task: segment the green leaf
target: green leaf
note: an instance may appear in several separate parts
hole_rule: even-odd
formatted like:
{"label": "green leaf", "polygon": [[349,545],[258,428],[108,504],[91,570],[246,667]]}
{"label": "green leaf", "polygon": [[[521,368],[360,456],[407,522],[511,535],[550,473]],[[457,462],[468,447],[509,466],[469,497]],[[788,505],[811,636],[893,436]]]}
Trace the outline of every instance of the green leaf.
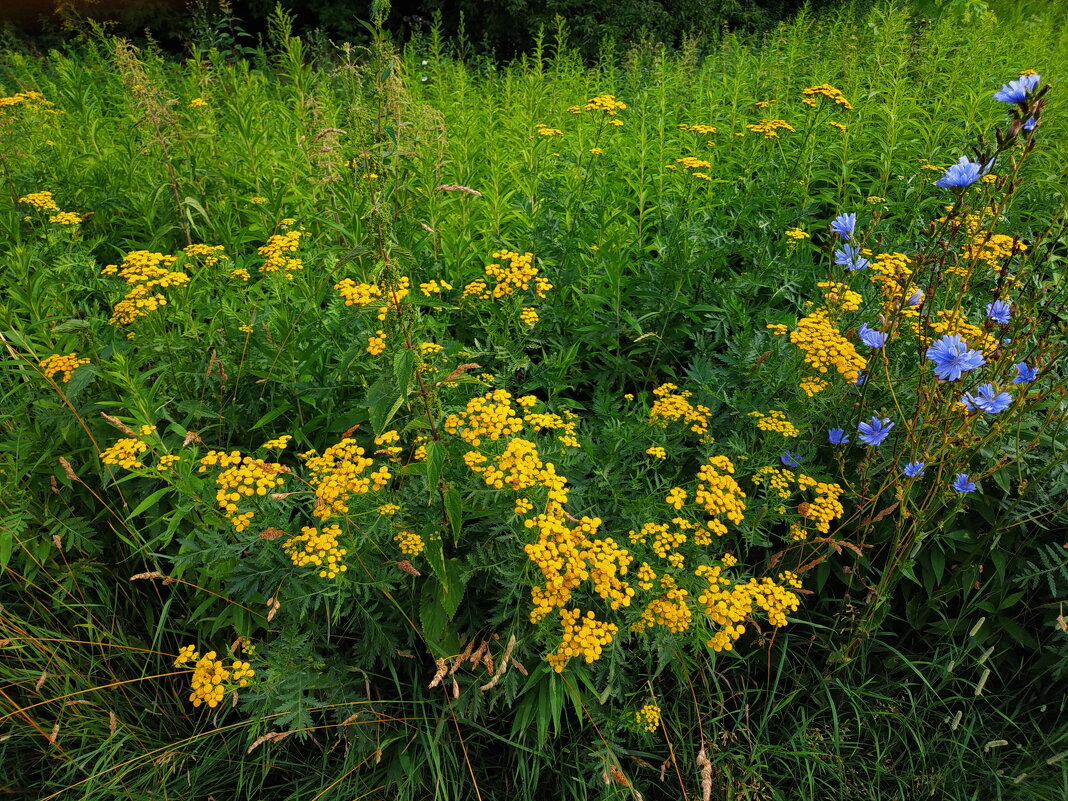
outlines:
{"label": "green leaf", "polygon": [[90,328],[91,324],[88,320],[72,318],[58,324],[54,327],[53,332],[57,334],[79,332]]}
{"label": "green leaf", "polygon": [[131,517],[135,517],[146,511],[155,505],[162,498],[173,489],[169,486],[165,486],[151,494],[140,503],[131,513]]}
{"label": "green leaf", "polygon": [[448,619],[440,603],[436,592],[428,591],[424,596],[419,613],[419,618],[423,636],[432,652],[444,656],[446,653],[441,642],[445,639],[448,623]]}
{"label": "green leaf", "polygon": [[410,349],[405,348],[398,351],[394,357],[394,375],[401,396],[404,397],[408,395],[414,366],[414,352]]}
{"label": "green leaf", "polygon": [[444,500],[445,508],[450,524],[454,543],[458,542],[460,538],[462,527],[462,505],[460,493],[456,488],[449,488],[444,495]]}
{"label": "green leaf", "polygon": [[447,578],[447,583],[441,583],[441,604],[450,621],[454,617],[464,596],[466,584],[461,577],[462,565],[460,559],[449,559],[445,565],[445,574]]}
{"label": "green leaf", "polygon": [[460,649],[458,636],[450,624],[449,609],[444,599],[441,585],[431,581],[424,588],[419,616],[423,637],[434,656],[445,656],[458,653]]}
{"label": "green leaf", "polygon": [[434,575],[441,582],[447,582],[447,577],[442,538],[437,533],[429,536],[424,536],[424,540],[426,544],[426,549],[424,553]]}
{"label": "green leaf", "polygon": [[1010,477],[1007,471],[1004,470],[1000,470],[992,474],[996,484],[1007,494],[1011,493],[1010,486]]}
{"label": "green leaf", "polygon": [[427,457],[426,461],[427,469],[427,486],[431,502],[432,502],[436,494],[444,461],[444,451],[439,441],[433,440],[427,446]]}
{"label": "green leaf", "polygon": [[260,418],[256,423],[251,426],[250,431],[256,430],[284,414],[290,411],[290,407],[286,404],[280,404]]}
{"label": "green leaf", "polygon": [[405,398],[398,394],[394,386],[381,380],[373,386],[368,394],[367,402],[370,420],[374,434],[381,434],[403,403]]}
{"label": "green leaf", "polygon": [[6,568],[9,562],[16,537],[15,529],[22,531],[25,527],[24,519],[17,513],[8,517],[0,522],[0,568]]}

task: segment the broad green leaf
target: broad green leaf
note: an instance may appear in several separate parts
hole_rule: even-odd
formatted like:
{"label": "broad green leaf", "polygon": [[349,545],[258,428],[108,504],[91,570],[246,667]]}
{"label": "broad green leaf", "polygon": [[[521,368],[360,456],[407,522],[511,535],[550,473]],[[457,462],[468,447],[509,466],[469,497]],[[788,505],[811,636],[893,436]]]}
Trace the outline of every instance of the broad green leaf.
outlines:
{"label": "broad green leaf", "polygon": [[458,543],[461,535],[463,521],[461,496],[458,490],[454,488],[449,488],[444,495],[444,500],[446,512],[449,519],[454,543]]}

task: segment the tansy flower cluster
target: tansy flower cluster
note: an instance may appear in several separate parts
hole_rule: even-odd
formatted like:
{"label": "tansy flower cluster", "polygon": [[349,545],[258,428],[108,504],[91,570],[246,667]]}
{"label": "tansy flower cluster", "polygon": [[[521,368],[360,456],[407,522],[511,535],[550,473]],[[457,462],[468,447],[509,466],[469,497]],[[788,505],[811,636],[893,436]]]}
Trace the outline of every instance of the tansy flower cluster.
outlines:
{"label": "tansy flower cluster", "polygon": [[261,448],[267,450],[284,450],[293,438],[291,435],[286,434],[274,439],[269,440],[261,445]]}
{"label": "tansy flower cluster", "polygon": [[417,556],[425,550],[425,541],[417,534],[405,530],[397,533],[393,538],[396,545],[403,554],[409,557],[413,557]]}
{"label": "tansy flower cluster", "polygon": [[679,164],[687,170],[697,170],[711,167],[711,163],[705,160],[690,156],[675,159],[676,164]]}
{"label": "tansy flower cluster", "polygon": [[[346,306],[356,305],[361,307],[372,305],[377,308],[377,320],[385,321],[391,308],[395,309],[410,293],[411,282],[409,277],[401,276],[391,283],[384,278],[380,284],[358,283],[349,278],[343,279],[334,286],[344,300]],[[452,289],[451,285],[441,281],[421,285],[425,294],[430,294],[427,289]],[[373,352],[372,347],[375,343],[369,343],[368,351],[375,355],[381,352],[381,348]],[[376,338],[384,340],[384,333],[378,330]]]}
{"label": "tansy flower cluster", "polygon": [[[997,351],[1001,343],[997,337],[981,328],[967,322],[962,311],[940,310],[935,314],[937,319],[930,321],[930,330],[937,334],[956,334],[977,347],[985,357],[990,357]],[[927,345],[931,343],[931,338],[919,336],[919,322],[912,321],[910,325],[923,344]]]}
{"label": "tansy flower cluster", "polygon": [[847,110],[852,110],[852,105],[844,96],[840,90],[829,84],[823,84],[815,86],[809,87],[802,90],[802,103],[811,107],[815,107],[819,97],[823,97],[833,102],[837,105]]}
{"label": "tansy flower cluster", "polygon": [[220,703],[227,692],[237,687],[246,687],[255,673],[249,662],[234,659],[228,669],[218,657],[215,651],[210,651],[202,656],[197,652],[194,645],[187,645],[181,649],[174,663],[175,667],[181,667],[190,662],[194,663],[191,679],[191,693],[188,700],[196,707],[205,704],[212,709]]}
{"label": "tansy flower cluster", "polygon": [[690,430],[699,435],[706,435],[708,431],[710,408],[701,404],[691,404],[692,393],[688,391],[678,392],[678,386],[672,383],[664,383],[652,391],[656,399],[649,412],[649,422],[665,429],[670,422],[683,421],[690,424]]}
{"label": "tansy flower cluster", "polygon": [[825,281],[817,284],[819,288],[824,290],[824,302],[828,308],[836,308],[842,311],[855,311],[859,309],[863,299],[860,294],[850,289],[848,285],[839,282]]}
{"label": "tansy flower cluster", "polygon": [[385,333],[382,329],[378,329],[374,334],[368,337],[368,343],[365,349],[367,353],[373,356],[379,355],[385,351],[386,347],[386,337]]}
{"label": "tansy flower cluster", "polygon": [[[1027,251],[1027,246],[1016,238],[1002,234],[990,234],[983,232],[978,232],[972,236],[970,243],[966,244],[961,254],[968,264],[975,263],[983,263],[990,267],[992,271],[996,273],[1000,271],[1004,263],[1015,254]],[[967,265],[956,264],[946,270],[959,275],[965,275],[969,273]]]}
{"label": "tansy flower cluster", "polygon": [[61,373],[60,379],[63,384],[69,382],[77,368],[90,362],[89,358],[78,358],[76,351],[66,355],[55,354],[47,357],[38,364],[45,377],[49,379]]}
{"label": "tansy flower cluster", "polygon": [[733,650],[733,644],[745,631],[742,622],[758,608],[764,611],[770,624],[779,627],[786,625],[786,612],[797,610],[800,598],[787,587],[800,588],[800,583],[794,574],[787,572],[779,575],[779,584],[767,577],[759,581],[753,577],[745,584],[738,583],[733,585],[730,579],[722,575],[722,568],[715,566],[702,565],[695,570],[695,574],[705,579],[708,585],[697,598],[707,616],[722,627],[707,643],[708,647],[717,652]]}
{"label": "tansy flower cluster", "polygon": [[870,261],[869,281],[877,286],[884,301],[883,310],[889,314],[899,313],[905,317],[915,317],[919,315],[919,306],[925,295],[911,279],[913,273],[908,255],[896,252],[879,254]]}
{"label": "tansy flower cluster", "polygon": [[772,138],[779,138],[778,130],[785,130],[791,132],[796,132],[796,129],[785,121],[780,119],[761,119],[759,123],[745,125],[745,128],[752,132],[762,134],[765,139]]}
{"label": "tansy flower cluster", "polygon": [[60,210],[53,197],[51,191],[39,191],[20,197],[18,202],[24,204],[31,206],[39,211],[46,212],[59,212]]}
{"label": "tansy flower cluster", "polygon": [[243,498],[263,497],[283,483],[285,474],[290,471],[284,465],[244,456],[237,450],[226,452],[209,450],[208,454],[199,460],[198,472],[202,473],[211,468],[220,468],[221,472],[216,478],[216,503],[238,532],[245,531],[255,513],[251,512],[239,513],[239,504]]}
{"label": "tansy flower cluster", "polygon": [[446,419],[444,426],[448,433],[461,436],[466,442],[475,447],[481,446],[483,440],[496,441],[502,437],[517,433],[523,428],[523,421],[516,413],[511,401],[512,396],[506,390],[494,390],[482,396],[471,399],[462,413],[449,415]]}
{"label": "tansy flower cluster", "polygon": [[148,445],[140,439],[128,437],[120,439],[100,454],[101,461],[105,464],[118,466],[128,470],[145,467],[139,458],[148,451]]}
{"label": "tansy flower cluster", "polygon": [[309,481],[316,496],[316,504],[312,514],[323,520],[349,513],[348,501],[351,496],[366,494],[372,490],[372,480],[377,486],[384,483],[383,473],[364,475],[373,464],[373,460],[365,456],[365,451],[352,438],[345,438],[335,445],[329,447],[320,456],[313,450],[300,455],[309,471]]}
{"label": "tansy flower cluster", "polygon": [[816,498],[809,504],[803,504],[799,505],[798,511],[805,520],[813,523],[818,531],[824,534],[829,533],[831,522],[841,517],[844,513],[844,508],[839,498],[844,494],[844,489],[836,483],[820,482],[804,474],[798,474],[798,484],[800,489],[813,488]]}
{"label": "tansy flower cluster", "polygon": [[[830,523],[844,514],[844,509],[839,499],[845,490],[837,484],[821,482],[811,476],[772,466],[766,466],[759,469],[751,478],[754,484],[767,487],[769,493],[773,493],[783,500],[789,499],[793,495],[795,485],[798,491],[814,490],[815,498],[812,502],[801,502],[798,506],[798,513],[807,526],[809,521],[823,534],[829,533]],[[793,524],[790,530],[790,538],[794,540],[802,540],[807,538],[807,532],[804,527]],[[785,507],[779,507],[780,514],[785,512]]]}
{"label": "tansy flower cluster", "polygon": [[343,298],[346,306],[356,305],[362,307],[382,298],[382,290],[377,284],[357,283],[350,278],[344,278],[333,287]]}
{"label": "tansy flower cluster", "polygon": [[860,372],[867,366],[867,360],[857,352],[854,346],[829,319],[829,312],[825,309],[818,309],[799,320],[795,330],[790,333],[790,341],[803,351],[805,362],[820,373],[826,373],[829,367],[834,367],[844,379],[850,383],[856,383]]}
{"label": "tansy flower cluster", "polygon": [[398,444],[402,438],[398,431],[391,429],[384,432],[374,438],[374,443],[377,447],[375,453],[380,454],[384,453],[391,457],[395,457],[403,450]]}
{"label": "tansy flower cluster", "polygon": [[802,229],[797,227],[787,228],[784,234],[792,245],[793,245],[805,240],[810,239],[810,235]]}
{"label": "tansy flower cluster", "polygon": [[740,525],[744,519],[745,501],[746,495],[733,477],[735,470],[733,463],[725,456],[712,456],[698,471],[697,476],[698,483],[693,498],[695,504],[702,508],[711,519],[707,521],[708,528],[718,535],[726,534],[727,528],[718,518],[720,514],[736,525]]}
{"label": "tansy flower cluster", "polygon": [[49,222],[67,226],[80,225],[83,216],[75,212],[61,211],[50,191],[39,191],[19,198],[19,203],[28,205],[41,212],[50,213]]}
{"label": "tansy flower cluster", "polygon": [[310,566],[319,568],[318,574],[320,578],[334,579],[349,568],[342,562],[348,550],[339,546],[341,530],[337,524],[331,524],[320,529],[313,527],[305,526],[300,529],[302,533],[283,542],[283,550],[295,566],[300,567]]}
{"label": "tansy flower cluster", "polygon": [[[523,417],[524,423],[539,432],[545,429],[560,431],[556,439],[568,448],[577,448],[582,447],[575,434],[578,418],[571,410],[563,409],[561,415],[545,412],[528,411]],[[538,402],[533,396],[526,396],[517,399],[517,403],[525,408],[529,408]]]}
{"label": "tansy flower cluster", "polygon": [[539,270],[533,263],[534,257],[532,253],[521,254],[507,250],[503,250],[492,254],[492,258],[501,260],[485,267],[485,275],[494,281],[491,288],[484,279],[478,279],[468,284],[463,293],[464,297],[476,297],[483,300],[498,299],[512,295],[520,290],[528,290],[532,283],[535,295],[542,300],[552,288],[552,284],[539,274]]}
{"label": "tansy flower cluster", "polygon": [[[572,591],[584,581],[589,580],[595,593],[607,601],[612,609],[629,606],[635,592],[623,579],[632,560],[628,552],[610,538],[594,539],[601,522],[598,518],[581,517],[573,527],[563,509],[566,494],[562,488],[550,491],[551,498],[546,505],[546,511],[524,521],[526,528],[537,531],[537,540],[524,547],[528,557],[539,568],[545,583],[532,589],[533,608],[530,617],[532,623],[538,622],[554,608],[559,609],[565,628],[564,640],[556,654],[548,656],[550,662],[559,672],[571,656],[584,655],[591,662],[601,653],[598,648],[595,655],[583,648],[579,653],[569,651],[569,644],[574,645],[567,632],[567,621],[576,619],[580,611],[563,609],[571,601]],[[609,624],[597,624],[593,629],[614,635],[618,628]],[[579,628],[589,633],[591,624],[584,624]],[[611,640],[610,635],[601,645]],[[592,620],[593,612],[587,616]]]}
{"label": "tansy flower cluster", "polygon": [[616,99],[614,95],[604,94],[589,99],[584,106],[584,110],[589,111],[601,111],[610,116],[616,116],[618,112],[627,108],[626,104]]}
{"label": "tansy flower cluster", "polygon": [[[658,524],[646,523],[642,529],[642,534],[646,536],[650,533],[656,532],[650,545],[654,553],[662,559],[668,559],[670,554],[675,551],[687,541],[687,534],[681,529],[673,530],[665,524]],[[671,501],[669,492],[669,497],[666,502],[677,510],[682,508],[683,504],[681,501],[676,507]],[[678,491],[682,492],[682,499],[684,503],[686,493],[676,488]]]}
{"label": "tansy flower cluster", "polygon": [[593,611],[588,611],[583,618],[579,609],[560,609],[560,614],[563,637],[561,644],[554,652],[548,655],[547,660],[556,673],[560,673],[571,658],[583,658],[588,664],[600,658],[604,646],[610,643],[618,632],[618,627],[613,624],[597,620]]}
{"label": "tansy flower cluster", "polygon": [[799,386],[805,393],[808,397],[812,397],[825,389],[829,386],[829,382],[813,376],[807,376],[800,381]]}
{"label": "tansy flower cluster", "polygon": [[293,230],[280,234],[273,235],[269,237],[267,244],[258,248],[259,255],[265,258],[259,270],[264,273],[282,272],[287,279],[292,279],[295,272],[303,268],[303,260],[289,256],[298,249],[302,232],[298,230]]}
{"label": "tansy flower cluster", "polygon": [[228,258],[224,252],[224,246],[220,245],[215,246],[211,246],[204,244],[193,244],[183,248],[183,252],[188,258],[200,260],[207,267],[215,266],[220,260]]}
{"label": "tansy flower cluster", "polygon": [[776,493],[780,499],[788,499],[792,494],[792,487],[796,480],[795,474],[791,470],[770,466],[760,468],[750,479],[756,486],[766,486],[770,491]]}
{"label": "tansy flower cluster", "polygon": [[[578,609],[569,613],[564,609],[571,598],[571,592],[584,581],[590,582],[595,593],[608,601],[612,609],[628,606],[635,591],[623,580],[632,557],[611,538],[595,538],[601,520],[584,516],[573,525],[563,509],[567,499],[567,479],[555,471],[551,462],[542,462],[532,442],[513,438],[497,462],[489,462],[481,452],[469,452],[464,460],[471,469],[484,475],[488,484],[502,487],[506,484],[517,490],[545,488],[544,512],[524,521],[524,527],[537,533],[537,539],[523,549],[545,578],[544,585],[533,587],[531,622],[536,623],[554,609],[560,609],[569,619],[578,617]],[[571,634],[565,633],[564,642],[549,659],[555,670],[561,670],[571,656],[584,656],[592,662],[601,652],[584,639],[586,634],[610,631],[599,624],[584,623],[576,628],[573,620]],[[529,513],[534,505],[527,499],[519,498],[514,512],[520,515]]]}
{"label": "tansy flower cluster", "polygon": [[779,410],[769,410],[766,414],[758,411],[750,412],[748,416],[756,419],[756,425],[759,430],[779,433],[785,437],[795,437],[799,436],[799,431],[786,417],[785,413]]}
{"label": "tansy flower cluster", "polygon": [[427,296],[440,294],[443,291],[453,289],[452,285],[443,280],[433,280],[419,284],[420,291]]}
{"label": "tansy flower cluster", "polygon": [[160,472],[165,472],[169,470],[172,465],[180,461],[180,456],[172,454],[168,454],[166,455],[160,456],[157,462],[156,469]]}
{"label": "tansy flower cluster", "polygon": [[14,95],[0,98],[0,109],[23,105],[30,106],[46,107],[54,105],[53,103],[44,98],[42,94],[36,91],[28,91],[26,92],[19,92]]}
{"label": "tansy flower cluster", "polygon": [[641,709],[637,711],[636,716],[637,723],[645,730],[649,732],[655,731],[660,722],[661,710],[655,703],[647,703]]}
{"label": "tansy flower cluster", "polygon": [[107,265],[101,272],[106,275],[118,275],[131,287],[125,297],[115,305],[109,323],[116,325],[127,325],[167,304],[167,298],[157,290],[189,284],[189,276],[182,272],[169,270],[178,257],[142,250],[128,252],[120,265]]}
{"label": "tansy flower cluster", "polygon": [[[679,515],[664,523],[650,521],[629,533],[630,547],[647,548],[651,558],[662,560],[662,574],[645,560],[632,572],[636,556],[612,538],[600,534],[602,520],[586,516],[576,519],[567,513],[568,481],[542,455],[533,441],[519,434],[525,427],[553,429],[563,418],[533,409],[539,402],[532,395],[514,399],[505,390],[495,390],[469,401],[464,411],[448,415],[443,429],[475,447],[464,455],[463,462],[491,488],[515,492],[514,511],[534,537],[523,549],[542,577],[540,583],[531,589],[531,623],[537,624],[556,611],[561,625],[561,643],[546,657],[553,670],[561,672],[572,657],[594,662],[618,633],[618,626],[576,606],[576,594],[584,585],[615,611],[633,606],[638,591],[655,593],[631,620],[629,630],[637,634],[659,626],[675,634],[691,629],[695,611],[692,590],[680,584],[676,571],[684,571],[690,558],[701,560],[700,550],[727,532],[727,523],[742,524],[746,512],[746,495],[734,478],[735,466],[726,456],[710,456],[698,471],[694,488],[672,487],[664,498],[665,506],[678,515],[696,511],[703,523]],[[730,646],[744,631],[741,621],[760,611],[776,626],[785,624],[785,612],[796,607],[797,597],[781,583],[768,579],[735,585],[728,580],[697,608],[712,607],[712,620],[724,627],[709,644],[722,649]],[[663,385],[656,394],[658,401],[675,396],[678,401],[658,410],[656,419],[686,419],[707,432],[707,411],[694,407],[676,385]],[[399,532],[394,540],[405,555],[417,555],[421,541],[409,532]],[[788,470],[782,473],[791,477],[785,495],[799,482]],[[737,563],[733,556],[723,555],[722,565]],[[801,489],[815,487],[816,482],[808,479]],[[711,568],[699,564],[697,577]],[[819,511],[807,513],[810,520],[819,518]]]}
{"label": "tansy flower cluster", "polygon": [[681,130],[693,132],[704,135],[709,135],[717,133],[717,128],[713,126],[705,124],[694,124],[680,123],[677,127]]}
{"label": "tansy flower cluster", "polygon": [[654,626],[661,626],[673,633],[682,633],[690,628],[692,621],[692,612],[686,600],[690,596],[686,590],[676,586],[674,580],[667,576],[661,576],[663,591],[661,596],[651,600],[643,610],[639,619],[631,625],[630,630],[635,633],[640,633]]}

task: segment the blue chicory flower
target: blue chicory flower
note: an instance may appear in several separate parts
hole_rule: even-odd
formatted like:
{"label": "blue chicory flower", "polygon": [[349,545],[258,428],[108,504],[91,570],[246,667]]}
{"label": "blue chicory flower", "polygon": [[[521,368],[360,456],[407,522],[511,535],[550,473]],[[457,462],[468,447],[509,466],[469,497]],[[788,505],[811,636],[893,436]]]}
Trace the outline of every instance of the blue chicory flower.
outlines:
{"label": "blue chicory flower", "polygon": [[783,465],[790,468],[797,467],[800,463],[800,456],[794,454],[789,451],[786,451],[780,455],[780,459]]}
{"label": "blue chicory flower", "polygon": [[986,309],[988,318],[1000,324],[1006,324],[1010,322],[1011,314],[1011,309],[1010,304],[1002,300],[997,300],[987,305]]}
{"label": "blue chicory flower", "polygon": [[860,433],[859,440],[870,446],[877,446],[883,442],[888,435],[889,431],[895,424],[887,418],[880,420],[877,416],[873,416],[870,423],[863,422],[859,424],[858,429]]}
{"label": "blue chicory flower", "polygon": [[888,334],[876,330],[869,327],[863,323],[858,330],[858,336],[862,342],[872,348],[880,348],[884,346],[887,340]]}
{"label": "blue chicory flower", "polygon": [[985,359],[979,351],[970,350],[959,334],[946,334],[926,350],[926,357],[935,363],[934,372],[939,379],[951,381],[958,380],[963,372],[967,372],[985,364]]}
{"label": "blue chicory flower", "polygon": [[942,188],[964,188],[978,181],[989,169],[993,160],[984,166],[977,162],[973,162],[962,156],[957,163],[949,167],[943,177],[936,181],[936,185]]}
{"label": "blue chicory flower", "polygon": [[844,429],[838,428],[833,428],[828,430],[828,438],[830,443],[834,445],[839,445],[848,444],[850,440]]}
{"label": "blue chicory flower", "polygon": [[952,486],[955,491],[961,494],[969,493],[976,490],[976,484],[970,480],[968,475],[963,473],[955,474],[955,479]]}
{"label": "blue chicory flower", "polygon": [[860,248],[850,245],[846,245],[835,251],[835,263],[844,266],[851,271],[857,271],[865,268],[870,264],[869,260],[860,256]]}
{"label": "blue chicory flower", "polygon": [[831,224],[831,230],[835,233],[839,234],[844,240],[848,241],[851,237],[854,231],[856,222],[856,213],[842,213]]}
{"label": "blue chicory flower", "polygon": [[970,412],[979,411],[991,414],[995,414],[1005,410],[1012,404],[1012,395],[1006,392],[998,393],[992,383],[984,383],[978,389],[975,394],[965,393],[961,401]]}
{"label": "blue chicory flower", "polygon": [[1037,74],[1023,76],[1018,79],[1002,85],[1000,90],[993,95],[993,99],[1001,102],[1014,103],[1021,103],[1025,101],[1028,93],[1033,91],[1037,86],[1041,77]]}
{"label": "blue chicory flower", "polygon": [[1029,132],[1033,131],[1037,126],[1038,122],[1032,114],[1028,119],[1023,125],[1023,129]]}
{"label": "blue chicory flower", "polygon": [[859,371],[858,376],[854,383],[854,385],[858,387],[862,386],[867,383],[868,377],[865,371]]}
{"label": "blue chicory flower", "polygon": [[1030,383],[1036,380],[1038,373],[1037,368],[1032,368],[1028,366],[1026,362],[1015,363],[1017,374],[1012,383],[1017,384],[1023,384]]}
{"label": "blue chicory flower", "polygon": [[912,478],[917,477],[922,477],[924,474],[925,463],[922,461],[911,461],[903,468],[903,474],[908,477]]}

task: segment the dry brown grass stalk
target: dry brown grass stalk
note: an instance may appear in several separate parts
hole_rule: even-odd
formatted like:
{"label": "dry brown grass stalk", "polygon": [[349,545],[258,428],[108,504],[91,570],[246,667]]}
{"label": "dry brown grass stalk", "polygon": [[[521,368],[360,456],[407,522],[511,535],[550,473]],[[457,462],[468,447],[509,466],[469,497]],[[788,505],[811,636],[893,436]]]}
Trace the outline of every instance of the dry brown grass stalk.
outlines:
{"label": "dry brown grass stalk", "polygon": [[245,753],[250,754],[262,744],[270,742],[278,742],[290,735],[294,731],[287,731],[283,732],[271,732],[260,736],[254,740]]}
{"label": "dry brown grass stalk", "polygon": [[135,432],[116,417],[114,417],[102,411],[100,413],[101,417],[111,424],[125,435],[131,437],[135,436]]}
{"label": "dry brown grass stalk", "polygon": [[448,670],[445,660],[442,658],[437,658],[435,662],[437,669],[431,681],[428,685],[428,689],[432,689],[438,686],[445,677]]}
{"label": "dry brown grass stalk", "polygon": [[498,663],[497,669],[493,674],[491,680],[487,683],[481,686],[481,691],[487,691],[493,688],[498,683],[505,673],[511,661],[511,655],[517,641],[513,633],[509,638],[503,655]]}
{"label": "dry brown grass stalk", "polygon": [[696,763],[700,770],[701,782],[702,801],[710,801],[712,786],[712,764],[707,756],[704,742],[696,758]]}

